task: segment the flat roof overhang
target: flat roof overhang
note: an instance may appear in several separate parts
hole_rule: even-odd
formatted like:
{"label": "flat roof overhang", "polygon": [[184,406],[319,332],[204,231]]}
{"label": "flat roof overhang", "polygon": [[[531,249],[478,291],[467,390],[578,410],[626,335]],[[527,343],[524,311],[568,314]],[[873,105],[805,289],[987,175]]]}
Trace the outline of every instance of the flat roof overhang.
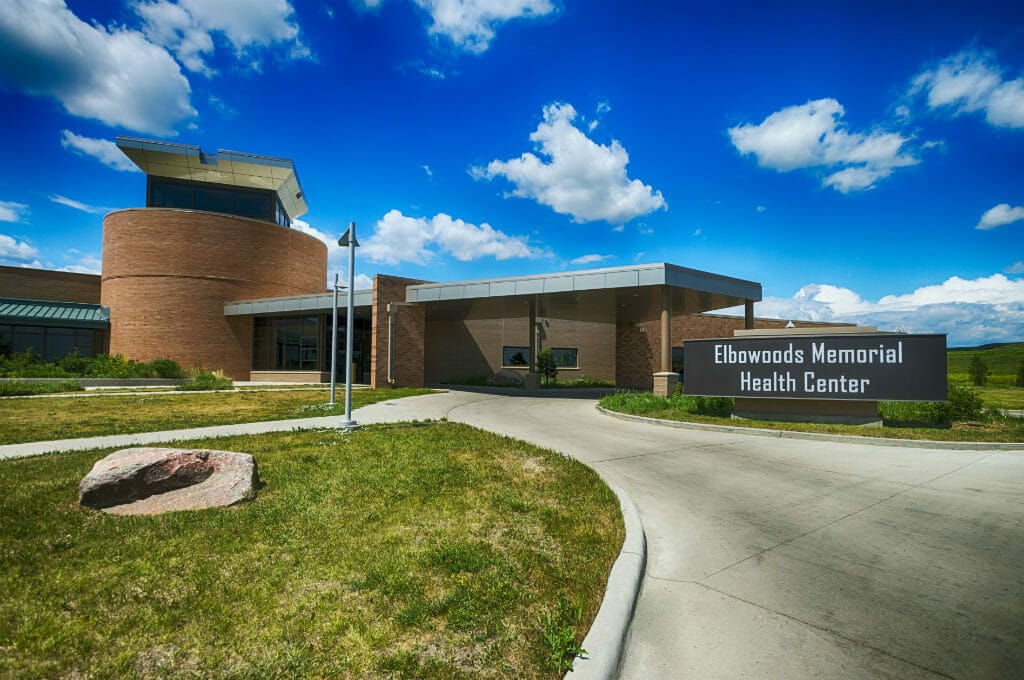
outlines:
{"label": "flat roof overhang", "polygon": [[614,303],[616,321],[623,322],[649,321],[658,318],[662,307],[664,286],[669,286],[673,315],[698,313],[740,305],[747,301],[761,301],[763,289],[759,283],[686,268],[666,263],[651,264],[539,275],[444,283],[420,284],[407,288],[406,302],[424,304],[428,318],[458,318],[472,307],[481,308],[473,303],[491,299],[504,304],[488,305],[498,315],[507,314],[532,299],[538,303],[537,315],[547,316],[549,307],[573,304],[606,308]]}
{"label": "flat roof overhang", "polygon": [[199,146],[122,136],[117,136],[116,141],[118,148],[148,176],[184,180],[274,191],[291,220],[308,213],[308,207],[292,160],[219,149],[216,154],[205,154]]}
{"label": "flat roof overhang", "polygon": [[[277,316],[310,313],[332,313],[334,298],[333,291],[317,294],[224,302],[224,316]],[[373,297],[373,290],[355,290],[353,299],[354,313],[357,319],[370,319]],[[348,302],[347,291],[340,291],[338,295],[339,312],[344,315]]]}
{"label": "flat roof overhang", "polygon": [[17,325],[97,329],[108,329],[110,325],[110,309],[97,304],[5,298],[0,298],[0,323]]}

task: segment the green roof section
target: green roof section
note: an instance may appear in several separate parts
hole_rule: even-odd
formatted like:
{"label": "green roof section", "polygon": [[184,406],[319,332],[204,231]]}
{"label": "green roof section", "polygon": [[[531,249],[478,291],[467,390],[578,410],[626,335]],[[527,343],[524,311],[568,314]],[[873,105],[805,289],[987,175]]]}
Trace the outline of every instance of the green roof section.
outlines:
{"label": "green roof section", "polygon": [[0,298],[0,323],[6,323],[22,325],[86,328],[108,328],[110,324],[110,309],[97,304],[5,298]]}

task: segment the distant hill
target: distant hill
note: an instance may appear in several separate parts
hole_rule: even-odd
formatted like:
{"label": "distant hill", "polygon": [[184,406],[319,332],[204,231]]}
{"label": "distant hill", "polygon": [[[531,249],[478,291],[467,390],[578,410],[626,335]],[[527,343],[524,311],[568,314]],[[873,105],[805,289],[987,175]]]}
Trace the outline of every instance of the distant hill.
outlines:
{"label": "distant hill", "polygon": [[1024,342],[1012,342],[1010,343],[992,343],[970,348],[949,348],[947,355],[947,370],[950,381],[956,384],[970,384],[968,366],[973,357],[978,356],[988,365],[990,372],[988,385],[1009,387],[1014,385],[1017,373],[1024,360]]}

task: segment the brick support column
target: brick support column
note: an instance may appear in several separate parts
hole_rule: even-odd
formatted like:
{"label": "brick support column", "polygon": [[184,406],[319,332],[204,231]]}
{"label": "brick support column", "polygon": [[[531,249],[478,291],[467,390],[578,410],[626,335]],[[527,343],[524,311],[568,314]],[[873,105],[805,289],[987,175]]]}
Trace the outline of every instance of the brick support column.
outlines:
{"label": "brick support column", "polygon": [[744,300],[744,328],[748,330],[754,329],[754,301],[750,300]]}

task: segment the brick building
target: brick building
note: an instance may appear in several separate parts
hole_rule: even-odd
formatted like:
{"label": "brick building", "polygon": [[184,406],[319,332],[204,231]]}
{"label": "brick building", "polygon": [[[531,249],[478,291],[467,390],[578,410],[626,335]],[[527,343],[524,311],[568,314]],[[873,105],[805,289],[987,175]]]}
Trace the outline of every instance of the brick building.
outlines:
{"label": "brick building", "polygon": [[[343,374],[347,295],[339,299],[339,341],[331,341],[333,294],[326,290],[327,250],[323,242],[289,227],[307,208],[294,166],[290,160],[226,151],[205,155],[198,147],[121,137],[117,146],[147,174],[146,208],[113,211],[104,220],[102,276],[0,267],[0,353],[31,348],[50,358],[75,349],[84,355],[107,351],[143,361],[171,357],[187,367],[218,368],[237,380],[330,381],[331,347],[337,347],[339,372]],[[357,382],[414,386],[477,378],[505,370],[530,374],[538,350],[552,348],[562,377],[585,376],[637,388],[665,387],[657,378],[679,370],[685,339],[730,336],[734,329],[782,327],[785,321],[754,319],[753,304],[762,298],[759,284],[664,263],[440,284],[377,274],[372,290],[354,291],[352,374]],[[708,315],[710,311],[743,305],[744,317]]]}

